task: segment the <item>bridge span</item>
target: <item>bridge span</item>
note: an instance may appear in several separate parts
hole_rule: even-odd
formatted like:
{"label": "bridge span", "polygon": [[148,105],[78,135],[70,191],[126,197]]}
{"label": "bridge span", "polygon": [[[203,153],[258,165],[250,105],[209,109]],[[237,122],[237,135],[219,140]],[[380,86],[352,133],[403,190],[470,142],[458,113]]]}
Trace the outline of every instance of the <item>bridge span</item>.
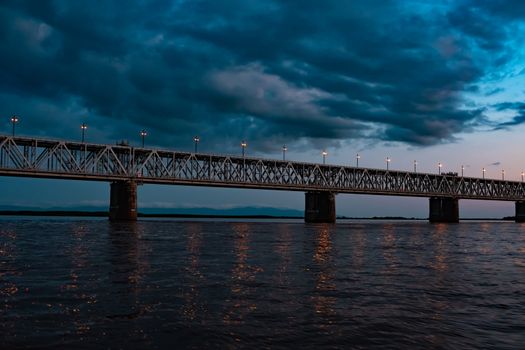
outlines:
{"label": "bridge span", "polygon": [[0,176],[6,176],[101,181],[110,182],[110,220],[137,220],[137,184],[163,184],[299,191],[305,192],[305,222],[335,222],[335,194],[342,193],[429,197],[429,221],[434,222],[459,222],[459,199],[472,199],[510,201],[515,201],[516,221],[525,223],[525,186],[524,182],[458,176],[447,174],[436,174],[299,162],[216,154],[183,152],[171,150],[136,147],[125,145],[111,145],[59,140],[5,136],[0,135]]}

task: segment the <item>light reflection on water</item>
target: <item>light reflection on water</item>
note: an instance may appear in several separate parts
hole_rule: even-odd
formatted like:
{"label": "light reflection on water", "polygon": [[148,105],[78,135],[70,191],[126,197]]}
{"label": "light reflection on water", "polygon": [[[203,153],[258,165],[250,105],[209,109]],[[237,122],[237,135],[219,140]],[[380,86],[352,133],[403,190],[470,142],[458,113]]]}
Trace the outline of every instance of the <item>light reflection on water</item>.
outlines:
{"label": "light reflection on water", "polygon": [[432,235],[433,246],[434,252],[434,261],[431,267],[440,272],[444,272],[448,269],[447,258],[447,244],[451,238],[446,236],[448,232],[446,224],[441,223],[435,225],[435,230]]}
{"label": "light reflection on water", "polygon": [[202,283],[203,276],[199,269],[199,260],[202,241],[202,228],[200,223],[187,223],[187,241],[186,250],[189,256],[188,257],[185,270],[186,270],[186,279],[184,295],[185,302],[182,308],[181,314],[190,321],[194,320],[202,313],[206,312],[205,307],[200,302],[199,287]]}
{"label": "light reflection on water", "polygon": [[[335,308],[336,299],[331,292],[336,291],[335,278],[335,272],[333,267],[331,251],[332,247],[331,229],[333,225],[324,224],[318,226],[315,234],[314,241],[316,245],[313,257],[313,261],[316,265],[317,275],[315,279],[314,295],[312,301],[316,315],[320,317],[328,317],[332,316],[336,313]],[[321,327],[325,326],[323,321],[318,325]]]}
{"label": "light reflection on water", "polygon": [[298,222],[158,221],[112,224],[104,220],[24,219],[2,218],[0,222],[0,330],[0,348],[65,346],[79,348],[120,347],[165,347],[176,343],[181,348],[236,347],[296,347],[431,348],[521,348],[525,341],[525,226],[512,223],[474,222],[449,225],[420,222],[348,222],[335,225],[308,225]]}

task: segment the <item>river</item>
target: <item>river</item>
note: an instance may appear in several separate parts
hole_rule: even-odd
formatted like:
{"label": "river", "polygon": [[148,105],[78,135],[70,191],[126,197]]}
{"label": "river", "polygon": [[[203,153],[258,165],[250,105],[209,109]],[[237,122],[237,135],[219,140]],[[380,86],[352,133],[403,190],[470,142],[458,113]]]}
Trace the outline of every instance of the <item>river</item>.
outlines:
{"label": "river", "polygon": [[430,224],[424,221],[340,221],[337,225],[309,224],[292,220],[141,220],[135,223],[111,223],[104,219],[1,217],[0,222],[0,348],[66,348],[85,349],[112,348],[250,348],[465,349],[483,348],[506,349],[523,349],[525,345],[525,225],[511,222],[463,222],[459,224]]}

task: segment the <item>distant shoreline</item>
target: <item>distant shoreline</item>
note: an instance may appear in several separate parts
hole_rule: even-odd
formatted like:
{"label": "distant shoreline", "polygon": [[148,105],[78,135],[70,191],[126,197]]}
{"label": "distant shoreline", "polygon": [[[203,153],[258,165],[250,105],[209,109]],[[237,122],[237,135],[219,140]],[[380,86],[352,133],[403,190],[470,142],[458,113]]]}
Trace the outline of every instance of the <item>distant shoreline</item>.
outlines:
{"label": "distant shoreline", "polygon": [[[108,217],[110,212],[100,211],[45,211],[19,210],[21,211],[9,210],[0,210],[0,216],[53,216],[62,217],[67,216],[90,217]],[[180,218],[268,218],[291,219],[304,219],[300,216],[288,216],[266,215],[220,215],[198,214],[161,214],[137,213],[138,217]]]}
{"label": "distant shoreline", "polygon": [[[39,210],[0,210],[0,216],[46,216],[67,217],[71,216],[82,217],[108,217],[109,213],[105,211],[87,211]],[[304,219],[304,216],[291,216],[269,215],[223,215],[201,214],[172,214],[138,213],[138,217],[147,218],[215,218],[238,219]],[[396,216],[384,216],[362,217],[353,217],[339,216],[338,220],[396,220],[425,221],[429,218],[402,217]],[[505,217],[501,218],[459,218],[463,221],[477,221],[481,220],[492,221],[512,221],[515,217]]]}

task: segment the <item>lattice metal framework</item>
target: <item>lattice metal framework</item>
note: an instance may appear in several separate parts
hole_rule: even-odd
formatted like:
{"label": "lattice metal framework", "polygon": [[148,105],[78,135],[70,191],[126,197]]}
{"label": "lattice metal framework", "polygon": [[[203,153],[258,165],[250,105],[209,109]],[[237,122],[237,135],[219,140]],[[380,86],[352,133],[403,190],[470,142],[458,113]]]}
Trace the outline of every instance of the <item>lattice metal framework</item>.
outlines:
{"label": "lattice metal framework", "polygon": [[0,136],[0,175],[33,177],[107,181],[134,180],[143,183],[155,183],[181,185],[197,185],[245,188],[305,191],[329,191],[337,193],[355,193],[425,197],[436,196],[474,199],[515,201],[525,199],[525,184],[522,182],[409,172],[285,161],[210,154],[181,152],[166,150],[138,148],[119,145],[108,145],[5,136]]}

